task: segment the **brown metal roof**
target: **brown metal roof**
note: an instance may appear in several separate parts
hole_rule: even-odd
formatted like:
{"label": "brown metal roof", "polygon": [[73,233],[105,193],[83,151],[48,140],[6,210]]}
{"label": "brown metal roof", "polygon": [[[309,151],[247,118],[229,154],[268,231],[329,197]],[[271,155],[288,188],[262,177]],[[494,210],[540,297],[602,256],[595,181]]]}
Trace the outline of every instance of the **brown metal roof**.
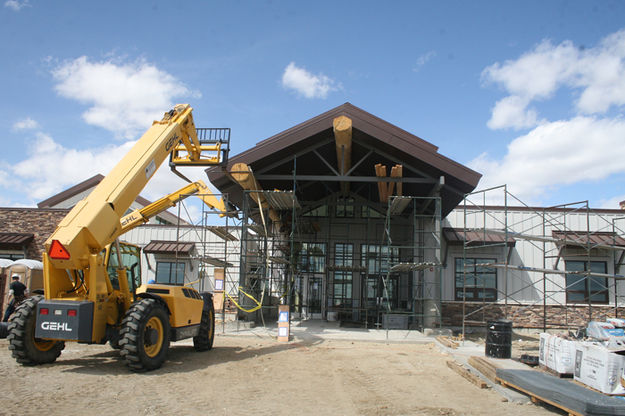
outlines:
{"label": "brown metal roof", "polygon": [[582,245],[586,245],[595,246],[600,245],[604,246],[608,245],[625,247],[625,239],[624,239],[613,232],[597,232],[575,231],[553,231],[551,235],[555,238],[565,240],[563,245],[573,245],[577,246]]}
{"label": "brown metal roof", "polygon": [[191,242],[160,241],[153,240],[149,244],[145,246],[143,250],[145,253],[160,254],[175,254],[175,253],[187,255],[191,254],[195,247],[195,243]]}
{"label": "brown metal roof", "polygon": [[[466,240],[468,246],[485,245],[503,245],[506,241],[505,235],[488,233],[488,230],[464,230],[460,228],[443,228],[443,234],[449,245],[464,245]],[[514,238],[508,235],[507,246],[514,246],[516,242]]]}
{"label": "brown metal roof", "polygon": [[0,248],[9,249],[21,249],[28,245],[34,238],[34,234],[30,233],[0,233]]}
{"label": "brown metal roof", "polygon": [[[365,160],[351,173],[352,177],[375,177],[374,163],[382,163],[390,167],[397,163],[403,164],[405,178],[411,176],[415,179],[422,177],[430,178],[437,182],[440,176],[445,176],[445,183],[441,188],[444,216],[462,200],[464,193],[472,192],[482,175],[438,153],[438,147],[349,103],[345,104],[306,121],[258,143],[253,147],[229,159],[227,169],[240,162],[250,165],[255,174],[261,172],[268,177],[292,175],[294,154],[296,158],[297,175],[319,175],[327,169],[319,159],[320,155],[336,167],[336,151],[332,127],[334,118],[342,115],[352,119],[352,161]],[[213,167],[206,170],[209,180],[236,205],[242,206],[243,193],[239,185],[232,181],[222,167]],[[299,201],[313,201],[318,200],[339,189],[339,182],[309,183],[304,194],[296,194]],[[437,183],[409,183],[405,181],[403,186],[404,195],[419,196],[428,196]],[[257,178],[263,189],[274,189],[291,190],[293,180],[263,179],[262,174]],[[373,182],[358,187],[362,197],[376,200],[377,183]]]}
{"label": "brown metal roof", "polygon": [[[37,204],[38,208],[50,208],[74,196],[98,185],[104,178],[104,176],[100,174],[96,174],[96,175],[80,183]],[[161,217],[166,217],[165,220],[169,221],[173,224],[179,223],[181,225],[186,225],[188,222],[165,210],[164,212],[157,214]],[[135,198],[135,201],[144,207],[153,203],[140,195]]]}
{"label": "brown metal roof", "polygon": [[104,176],[100,174],[98,174],[68,189],[45,200],[38,203],[37,206],[40,208],[48,208],[53,207],[63,201],[89,189],[95,186],[100,183]]}

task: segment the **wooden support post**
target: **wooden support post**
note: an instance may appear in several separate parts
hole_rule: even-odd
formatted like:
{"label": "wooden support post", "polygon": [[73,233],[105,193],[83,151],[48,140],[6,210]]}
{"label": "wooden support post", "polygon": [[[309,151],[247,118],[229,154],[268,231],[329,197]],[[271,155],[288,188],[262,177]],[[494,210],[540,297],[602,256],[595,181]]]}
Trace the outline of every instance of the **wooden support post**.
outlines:
{"label": "wooden support post", "polygon": [[[387,198],[393,195],[394,188],[395,186],[395,182],[391,182],[388,184],[387,197]],[[397,165],[396,165],[392,167],[391,170],[390,176],[393,177],[397,177]]]}
{"label": "wooden support post", "polygon": [[[377,182],[379,195],[380,202],[383,202],[383,198],[384,190],[383,192],[384,183],[380,181]],[[378,178],[382,176],[381,173],[381,169],[382,165],[378,163],[374,166],[376,175]]]}
{"label": "wooden support post", "polygon": [[[352,139],[352,120],[344,116],[338,116],[333,121],[333,129],[336,143],[337,161],[338,172],[343,176],[351,167]],[[349,191],[349,183],[345,182],[341,182],[341,191],[345,196]]]}

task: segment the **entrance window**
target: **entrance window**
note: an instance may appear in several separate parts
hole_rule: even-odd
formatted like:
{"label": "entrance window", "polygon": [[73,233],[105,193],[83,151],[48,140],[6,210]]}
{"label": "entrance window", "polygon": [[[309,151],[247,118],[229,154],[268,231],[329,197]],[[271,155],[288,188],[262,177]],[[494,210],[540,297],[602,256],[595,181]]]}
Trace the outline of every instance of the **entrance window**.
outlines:
{"label": "entrance window", "polygon": [[354,217],[354,198],[342,198],[338,199],[336,207],[336,217]]}
{"label": "entrance window", "polygon": [[[343,306],[351,306],[353,282],[353,271],[337,270],[334,272],[333,293],[333,304],[336,306],[342,305]],[[350,267],[353,266],[353,244],[349,243],[335,243],[335,262],[336,266]]]}
{"label": "entrance window", "polygon": [[493,302],[497,300],[497,276],[496,269],[491,267],[479,266],[480,264],[489,263],[495,263],[496,259],[474,258],[455,258],[455,300],[463,300],[463,294],[468,301],[482,301]]}
{"label": "entrance window", "polygon": [[157,262],[156,273],[156,282],[160,284],[183,285],[184,283],[185,267],[185,263],[179,262]]}
{"label": "entrance window", "polygon": [[[607,279],[603,277],[592,276],[588,276],[581,274],[566,274],[566,297],[568,303],[602,303],[608,303],[608,296]],[[607,273],[607,263],[603,261],[573,261],[565,260],[566,271],[580,271],[578,272],[588,271],[598,273]]]}
{"label": "entrance window", "polygon": [[326,243],[302,243],[302,247],[300,261],[300,270],[309,272],[320,273],[324,273],[326,264]]}
{"label": "entrance window", "polygon": [[394,264],[399,262],[399,248],[395,247],[390,247],[385,245],[363,244],[361,247],[361,264],[367,268],[367,273],[372,274],[387,273],[389,270],[389,263]]}

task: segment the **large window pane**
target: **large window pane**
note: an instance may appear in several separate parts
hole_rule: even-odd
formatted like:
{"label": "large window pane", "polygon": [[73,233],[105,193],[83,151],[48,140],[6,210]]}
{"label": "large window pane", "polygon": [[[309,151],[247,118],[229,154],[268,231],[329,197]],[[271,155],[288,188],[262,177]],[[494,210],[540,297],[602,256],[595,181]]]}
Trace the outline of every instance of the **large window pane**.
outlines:
{"label": "large window pane", "polygon": [[455,258],[455,297],[457,301],[462,299],[480,301],[497,301],[497,276],[495,268],[484,266],[477,266],[481,264],[494,263],[496,259],[474,258]]}
{"label": "large window pane", "polygon": [[389,247],[385,245],[363,244],[361,247],[361,264],[366,267],[369,274],[387,273],[389,269],[389,264],[394,264],[399,263],[399,248],[395,247]]}
{"label": "large window pane", "polygon": [[[566,290],[567,302],[572,303],[585,303],[589,302],[596,303],[608,303],[608,298],[607,279],[603,277],[593,276],[587,276],[583,274],[566,274]],[[567,260],[565,263],[566,270],[580,272],[588,271],[603,274],[607,273],[607,263],[602,261],[591,261]]]}
{"label": "large window pane", "polygon": [[156,273],[156,282],[160,284],[184,285],[185,263],[166,262],[157,262]]}
{"label": "large window pane", "polygon": [[300,260],[299,262],[300,270],[309,272],[320,273],[324,273],[326,264],[326,243],[302,243],[302,247],[300,255]]}
{"label": "large window pane", "polygon": [[[335,306],[350,307],[352,302],[352,295],[353,275],[353,271],[344,271],[336,270],[333,275],[334,282],[333,285],[333,303]],[[335,258],[335,264],[338,266],[346,266],[348,267],[353,265],[353,244],[349,243],[336,243],[334,256]]]}

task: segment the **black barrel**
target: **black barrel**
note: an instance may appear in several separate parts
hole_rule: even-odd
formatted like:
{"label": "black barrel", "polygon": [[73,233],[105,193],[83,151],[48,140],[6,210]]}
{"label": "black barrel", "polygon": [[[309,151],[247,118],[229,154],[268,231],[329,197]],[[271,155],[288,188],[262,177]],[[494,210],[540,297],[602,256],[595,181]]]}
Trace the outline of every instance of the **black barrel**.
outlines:
{"label": "black barrel", "polygon": [[511,358],[512,325],[512,321],[506,320],[499,320],[497,321],[489,321],[487,324],[487,331],[485,351],[486,356],[497,358]]}

